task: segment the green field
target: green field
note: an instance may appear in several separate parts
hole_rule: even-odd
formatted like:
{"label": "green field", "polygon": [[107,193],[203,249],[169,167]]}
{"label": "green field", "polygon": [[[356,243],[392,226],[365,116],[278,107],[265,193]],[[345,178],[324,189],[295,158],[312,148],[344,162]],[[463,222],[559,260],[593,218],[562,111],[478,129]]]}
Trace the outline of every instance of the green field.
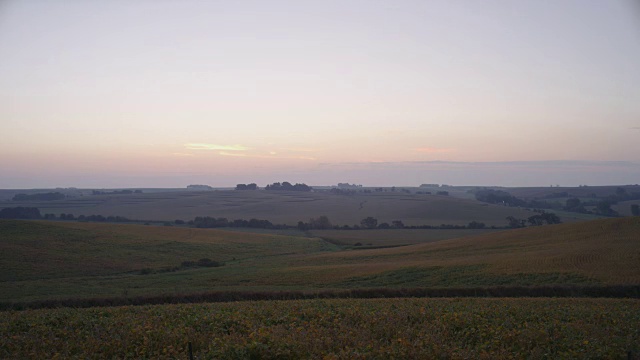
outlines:
{"label": "green field", "polygon": [[[68,298],[113,297],[167,294],[177,295],[196,292],[236,290],[268,291],[366,288],[371,287],[450,287],[566,285],[640,285],[640,217],[631,217],[503,231],[436,241],[446,230],[422,230],[412,239],[413,245],[368,249],[349,249],[318,237],[293,236],[188,228],[67,222],[0,221],[0,301],[25,301]],[[382,237],[386,230],[357,232],[344,231],[345,236],[356,236],[365,243],[388,245],[395,240]],[[206,258],[225,263],[220,268],[178,268],[183,261],[195,261]]]}
{"label": "green field", "polygon": [[195,359],[461,359],[567,359],[571,358],[620,359],[634,358],[640,351],[640,302],[636,300],[592,299],[352,299],[275,301],[74,309],[33,310],[1,313],[0,322],[0,357],[6,359],[108,358],[129,359],[188,359],[187,343],[192,342]]}

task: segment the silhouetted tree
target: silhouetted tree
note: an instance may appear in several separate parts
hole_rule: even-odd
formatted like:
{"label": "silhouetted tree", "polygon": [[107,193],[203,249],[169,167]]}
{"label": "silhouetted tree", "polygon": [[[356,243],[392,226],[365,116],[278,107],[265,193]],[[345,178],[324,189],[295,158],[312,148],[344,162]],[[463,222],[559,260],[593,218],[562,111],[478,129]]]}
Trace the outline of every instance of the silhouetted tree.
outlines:
{"label": "silhouetted tree", "polygon": [[282,184],[278,182],[265,186],[265,190],[271,190],[294,191],[304,191],[302,192],[310,191],[313,189],[305,184],[296,183],[295,186],[288,182],[283,182]]}
{"label": "silhouetted tree", "polygon": [[257,184],[253,183],[249,184],[237,184],[235,190],[256,190],[258,189]]}
{"label": "silhouetted tree", "polygon": [[400,220],[393,220],[391,225],[393,228],[397,228],[399,229],[404,228],[404,223]]}
{"label": "silhouetted tree", "polygon": [[640,216],[640,205],[636,204],[632,204],[630,207],[632,215],[635,216]]}
{"label": "silhouetted tree", "polygon": [[9,219],[41,219],[41,214],[38,208],[32,207],[13,207],[11,208],[5,208],[0,211],[0,218]]}
{"label": "silhouetted tree", "polygon": [[202,258],[197,261],[195,265],[201,267],[219,267],[220,265],[220,263],[216,261],[214,261],[208,258]]}
{"label": "silhouetted tree", "polygon": [[241,219],[236,219],[232,222],[231,221],[230,226],[235,227],[247,227],[249,226],[249,222],[247,220]]}
{"label": "silhouetted tree", "polygon": [[568,211],[584,213],[588,212],[587,211],[579,198],[571,198],[566,200],[566,203],[564,209]]}
{"label": "silhouetted tree", "polygon": [[546,212],[544,212],[541,214],[540,215],[544,221],[548,224],[557,224],[561,223],[561,219],[554,213]]}
{"label": "silhouetted tree", "polygon": [[512,228],[517,228],[524,227],[525,225],[526,220],[524,220],[518,219],[512,216],[509,216],[505,218],[507,220],[509,225],[508,226]]}
{"label": "silhouetted tree", "polygon": [[467,228],[472,229],[482,229],[486,227],[485,223],[483,223],[475,221],[471,221],[467,226]]}
{"label": "silhouetted tree", "polygon": [[366,217],[368,218],[363,219],[360,223],[364,228],[373,229],[377,227],[378,221],[376,218],[370,217]]}
{"label": "silhouetted tree", "polygon": [[601,200],[603,201],[599,201],[596,205],[596,209],[599,214],[606,216],[618,216],[618,213],[611,209],[611,202],[608,200]]}
{"label": "silhouetted tree", "polygon": [[526,220],[533,226],[538,226],[543,225],[544,221],[544,220],[541,215],[534,215],[530,217]]}
{"label": "silhouetted tree", "polygon": [[229,226],[229,221],[225,218],[215,218],[206,216],[208,217],[196,217],[193,221],[193,225],[198,228],[212,228],[225,227]]}
{"label": "silhouetted tree", "polygon": [[311,226],[309,225],[311,224],[305,223],[302,221],[298,221],[297,228],[302,231],[305,231],[310,230]]}
{"label": "silhouetted tree", "polygon": [[59,192],[48,192],[50,193],[27,194],[17,194],[13,197],[12,201],[47,201],[60,200],[65,198],[65,195]]}
{"label": "silhouetted tree", "polygon": [[519,199],[507,192],[500,190],[487,189],[483,189],[475,192],[475,196],[478,201],[497,204],[504,204],[508,206],[523,206],[527,203],[523,200]]}
{"label": "silhouetted tree", "polygon": [[317,218],[311,218],[309,224],[310,224],[310,228],[315,229],[330,229],[332,226],[327,216],[321,216],[316,219]]}

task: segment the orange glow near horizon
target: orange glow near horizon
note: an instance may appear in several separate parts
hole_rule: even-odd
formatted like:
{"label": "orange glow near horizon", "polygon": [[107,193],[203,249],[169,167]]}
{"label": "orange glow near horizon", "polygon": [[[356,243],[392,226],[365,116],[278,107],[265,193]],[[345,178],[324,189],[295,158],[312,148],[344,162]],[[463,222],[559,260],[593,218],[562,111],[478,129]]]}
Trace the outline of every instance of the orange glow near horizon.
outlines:
{"label": "orange glow near horizon", "polygon": [[[589,3],[521,1],[507,8],[498,3],[454,2],[401,2],[393,6],[334,1],[310,3],[285,0],[279,3],[189,2],[184,3],[116,2],[8,2],[2,6],[0,30],[0,126],[4,135],[0,144],[0,188],[70,181],[118,184],[176,176],[172,183],[189,182],[189,177],[224,184],[259,174],[264,179],[277,179],[283,176],[350,182],[349,175],[373,183],[429,182],[434,173],[408,163],[451,162],[592,161],[640,163],[640,70],[640,42],[637,36],[640,25],[624,2]],[[496,184],[529,181],[526,177],[507,172],[494,176]],[[449,175],[441,174],[442,182],[459,175],[460,182],[477,180],[475,176],[462,177],[459,169]],[[619,181],[633,182],[635,177],[620,169]],[[548,173],[559,182],[570,177]],[[327,165],[336,173],[324,176]]]}

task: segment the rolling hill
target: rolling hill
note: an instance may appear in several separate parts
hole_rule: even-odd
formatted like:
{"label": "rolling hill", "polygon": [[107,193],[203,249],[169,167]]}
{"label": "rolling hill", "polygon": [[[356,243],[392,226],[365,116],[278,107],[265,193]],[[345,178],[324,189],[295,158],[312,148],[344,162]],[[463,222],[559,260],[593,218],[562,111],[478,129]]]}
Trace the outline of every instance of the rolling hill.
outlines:
{"label": "rolling hill", "polygon": [[[424,194],[409,194],[401,192],[359,193],[352,195],[339,195],[325,192],[247,191],[222,190],[202,192],[161,192],[121,195],[90,195],[51,201],[0,201],[0,208],[20,206],[37,207],[42,213],[84,215],[122,216],[130,219],[172,221],[177,220],[191,220],[198,216],[224,217],[230,220],[255,218],[268,220],[275,224],[285,224],[295,226],[298,222],[325,215],[335,225],[358,225],[363,218],[371,216],[377,218],[379,223],[400,220],[407,225],[428,225],[437,226],[443,224],[465,225],[472,221],[482,222],[489,226],[505,226],[507,216],[525,219],[536,213],[525,209],[489,204],[470,199]],[[579,215],[566,213],[561,217],[565,222],[578,220]]]}
{"label": "rolling hill", "polygon": [[[514,285],[640,285],[640,216],[510,230],[454,239],[429,241],[429,229],[406,237],[415,244],[389,248],[346,250],[321,238],[185,228],[67,222],[0,221],[0,301],[25,301],[57,298],[131,296],[158,294],[175,294],[219,290],[305,290],[380,287],[452,287]],[[196,261],[205,257],[224,264],[219,267],[180,267],[184,261]],[[384,239],[385,230],[377,230],[369,241],[375,243],[399,242],[397,232],[389,232],[390,239]]]}

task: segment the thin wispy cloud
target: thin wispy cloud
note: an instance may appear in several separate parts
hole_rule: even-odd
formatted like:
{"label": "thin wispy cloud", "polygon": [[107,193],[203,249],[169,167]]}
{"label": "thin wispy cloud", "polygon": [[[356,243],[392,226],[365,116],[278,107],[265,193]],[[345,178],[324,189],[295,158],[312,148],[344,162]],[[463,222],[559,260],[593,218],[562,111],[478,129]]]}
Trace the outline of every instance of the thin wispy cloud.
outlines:
{"label": "thin wispy cloud", "polygon": [[280,150],[292,152],[315,152],[319,151],[318,149],[308,148],[281,148]]}
{"label": "thin wispy cloud", "polygon": [[197,143],[190,143],[184,145],[186,149],[193,150],[197,150],[228,151],[246,151],[252,149],[241,145],[221,145],[217,144]]}
{"label": "thin wispy cloud", "polygon": [[224,156],[228,156],[243,157],[250,157],[250,155],[244,153],[234,152],[221,151],[217,154]]}
{"label": "thin wispy cloud", "polygon": [[632,127],[629,129],[636,130],[640,130],[640,126],[635,126],[637,127]]}
{"label": "thin wispy cloud", "polygon": [[315,158],[306,156],[278,156],[276,152],[271,152],[268,154],[252,154],[237,152],[220,151],[218,154],[222,156],[228,156],[248,158],[272,159],[277,160],[287,159],[300,160],[316,160]]}
{"label": "thin wispy cloud", "polygon": [[443,153],[452,152],[453,150],[454,149],[446,148],[442,148],[426,147],[423,147],[419,148],[415,148],[414,150],[418,152],[425,153]]}
{"label": "thin wispy cloud", "polygon": [[194,154],[188,153],[174,153],[171,155],[178,156],[182,156],[186,157],[191,156],[195,156]]}
{"label": "thin wispy cloud", "polygon": [[318,164],[319,166],[334,167],[387,167],[391,168],[395,167],[410,166],[422,167],[427,166],[465,166],[488,167],[495,166],[512,167],[517,166],[529,168],[545,167],[552,168],[589,168],[593,167],[606,168],[619,168],[640,169],[640,162],[630,161],[601,161],[579,160],[560,160],[538,161],[495,161],[489,162],[475,161],[446,161],[437,160],[433,161],[390,161],[368,162],[338,162],[334,163],[324,162]]}

